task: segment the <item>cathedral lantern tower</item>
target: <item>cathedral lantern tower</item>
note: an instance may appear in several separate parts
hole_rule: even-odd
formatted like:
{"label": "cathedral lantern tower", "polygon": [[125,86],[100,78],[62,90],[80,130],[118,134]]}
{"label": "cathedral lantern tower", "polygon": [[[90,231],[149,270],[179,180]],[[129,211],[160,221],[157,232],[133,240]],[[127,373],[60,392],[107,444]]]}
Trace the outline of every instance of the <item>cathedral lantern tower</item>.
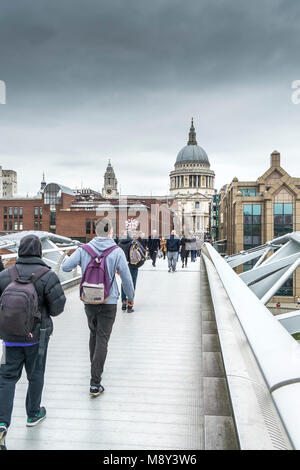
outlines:
{"label": "cathedral lantern tower", "polygon": [[104,186],[102,190],[102,196],[105,198],[117,197],[119,195],[117,187],[117,181],[113,167],[111,164],[110,158],[108,164],[104,177]]}

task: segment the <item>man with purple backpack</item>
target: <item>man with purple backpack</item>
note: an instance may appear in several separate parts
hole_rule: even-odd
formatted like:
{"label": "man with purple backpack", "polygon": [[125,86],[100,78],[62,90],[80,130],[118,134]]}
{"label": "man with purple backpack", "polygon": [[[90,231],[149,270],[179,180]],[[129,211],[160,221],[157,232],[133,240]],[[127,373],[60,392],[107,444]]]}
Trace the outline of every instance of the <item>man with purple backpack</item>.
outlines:
{"label": "man with purple backpack", "polygon": [[118,247],[113,239],[113,228],[110,219],[105,218],[96,222],[96,237],[87,244],[78,248],[70,257],[66,257],[62,264],[62,270],[67,272],[72,271],[77,265],[81,266],[82,274],[82,279],[80,287],[80,297],[83,302],[90,332],[89,344],[91,367],[90,394],[93,397],[99,396],[105,389],[101,384],[102,375],[107,354],[108,343],[116,316],[118,298],[120,294],[116,279],[116,271],[120,274],[122,285],[127,296],[129,305],[133,305],[134,295],[134,289],[132,280],[125,255],[122,249]]}

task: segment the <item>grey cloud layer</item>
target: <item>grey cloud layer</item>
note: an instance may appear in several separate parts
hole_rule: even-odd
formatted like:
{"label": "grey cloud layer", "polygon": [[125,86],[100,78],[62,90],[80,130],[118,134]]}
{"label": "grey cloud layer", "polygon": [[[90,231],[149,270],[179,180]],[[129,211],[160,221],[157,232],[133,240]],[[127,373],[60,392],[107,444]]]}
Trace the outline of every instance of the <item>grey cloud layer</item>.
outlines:
{"label": "grey cloud layer", "polygon": [[[0,156],[18,167],[20,180],[24,159],[44,159],[43,169],[55,175],[56,168],[69,166],[73,161],[72,178],[80,179],[80,161],[89,162],[91,186],[95,181],[95,170],[99,164],[105,165],[106,157],[113,157],[124,181],[129,177],[128,158],[138,168],[135,192],[145,190],[145,185],[141,184],[141,153],[149,152],[155,168],[162,168],[156,184],[165,187],[177,151],[185,144],[190,116],[197,115],[196,125],[208,140],[202,144],[216,154],[215,164],[227,144],[229,158],[233,159],[245,142],[236,135],[228,136],[227,128],[248,127],[250,134],[256,132],[257,150],[270,152],[274,125],[274,111],[290,120],[290,130],[299,124],[299,110],[289,107],[289,84],[300,76],[298,62],[300,39],[298,30],[300,7],[298,0],[255,0],[250,2],[238,0],[153,0],[149,2],[141,0],[50,0],[15,0],[1,2],[0,31],[1,79],[7,82],[7,105],[0,108]],[[272,138],[257,134],[262,125]],[[175,151],[174,159],[162,162],[161,155],[164,151],[167,159]],[[23,189],[30,191],[30,182],[26,176]],[[232,109],[241,114],[231,115]],[[103,167],[98,170],[102,179]],[[283,138],[282,146],[288,149]]]}

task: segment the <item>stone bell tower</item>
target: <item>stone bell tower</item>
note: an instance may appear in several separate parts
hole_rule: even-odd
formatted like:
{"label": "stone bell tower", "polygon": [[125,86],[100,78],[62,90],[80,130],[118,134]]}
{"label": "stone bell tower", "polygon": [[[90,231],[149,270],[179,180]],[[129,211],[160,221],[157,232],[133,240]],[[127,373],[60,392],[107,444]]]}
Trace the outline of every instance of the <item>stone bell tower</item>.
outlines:
{"label": "stone bell tower", "polygon": [[108,164],[104,177],[104,186],[102,190],[102,196],[105,198],[116,197],[119,195],[117,187],[117,181],[113,167],[111,164],[110,158]]}

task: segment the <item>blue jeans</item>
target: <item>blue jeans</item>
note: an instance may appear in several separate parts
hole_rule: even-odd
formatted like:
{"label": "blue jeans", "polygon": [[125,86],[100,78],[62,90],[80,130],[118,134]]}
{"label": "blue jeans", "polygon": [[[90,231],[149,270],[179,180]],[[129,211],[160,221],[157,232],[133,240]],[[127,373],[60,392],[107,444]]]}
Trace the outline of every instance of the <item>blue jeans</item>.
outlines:
{"label": "blue jeans", "polygon": [[[134,289],[136,288],[136,284],[138,273],[138,268],[134,267],[130,265],[128,265],[130,273],[131,273],[132,281],[133,281]],[[127,299],[122,285],[121,290],[121,296],[122,302],[126,302]]]}
{"label": "blue jeans", "polygon": [[197,250],[191,250],[191,261],[195,260],[197,256]]}

